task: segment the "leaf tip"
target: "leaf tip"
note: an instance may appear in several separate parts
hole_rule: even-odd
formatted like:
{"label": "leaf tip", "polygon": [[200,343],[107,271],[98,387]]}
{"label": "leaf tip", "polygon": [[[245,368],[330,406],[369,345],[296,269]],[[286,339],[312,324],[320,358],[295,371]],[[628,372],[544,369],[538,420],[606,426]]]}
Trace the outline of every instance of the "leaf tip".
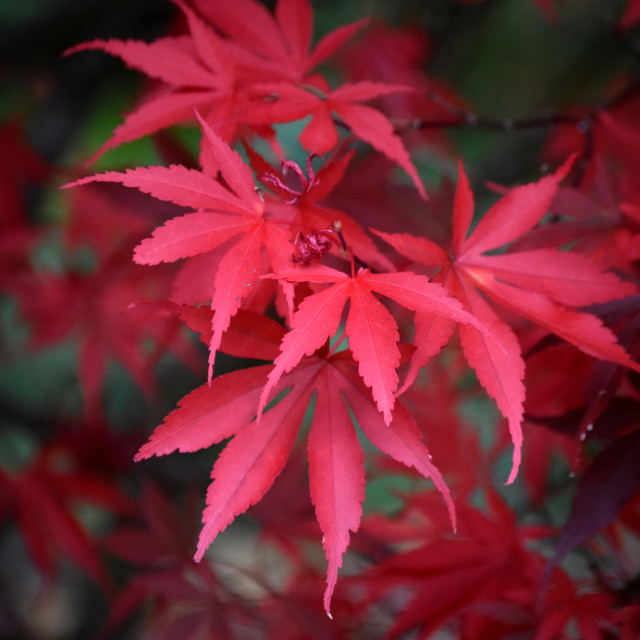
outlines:
{"label": "leaf tip", "polygon": [[194,555],[194,561],[197,563],[201,562],[205,552],[205,550],[200,548],[200,546],[199,545],[196,552]]}
{"label": "leaf tip", "polygon": [[449,511],[449,515],[454,535],[457,535],[457,513],[454,505],[452,501],[449,503],[447,505]]}
{"label": "leaf tip", "polygon": [[515,443],[514,447],[514,451],[512,461],[512,466],[511,471],[507,480],[505,483],[505,486],[512,484],[515,480],[518,474],[519,469],[521,461],[521,443]]}
{"label": "leaf tip", "polygon": [[334,589],[336,584],[337,578],[337,568],[335,571],[330,573],[334,575],[328,575],[327,584],[324,596],[324,609],[326,614],[328,618],[333,620],[333,617],[331,613],[331,601]]}
{"label": "leaf tip", "polygon": [[194,561],[197,563],[201,562],[208,548],[215,537],[215,531],[213,537],[210,533],[210,525],[205,524],[200,534],[195,554],[194,555]]}

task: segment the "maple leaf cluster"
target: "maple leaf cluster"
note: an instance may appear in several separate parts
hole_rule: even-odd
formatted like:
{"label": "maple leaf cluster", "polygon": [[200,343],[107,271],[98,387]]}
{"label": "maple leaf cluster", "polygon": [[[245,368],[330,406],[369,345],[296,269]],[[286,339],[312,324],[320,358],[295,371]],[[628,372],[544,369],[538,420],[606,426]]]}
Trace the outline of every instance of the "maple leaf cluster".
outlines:
{"label": "maple leaf cluster", "polygon": [[[74,420],[56,415],[52,440],[19,464],[0,465],[0,513],[14,521],[38,572],[55,575],[57,554],[80,566],[111,599],[104,630],[111,633],[143,615],[145,638],[243,637],[245,630],[266,638],[435,637],[442,629],[469,639],[574,637],[632,639],[640,627],[633,543],[640,534],[638,454],[640,450],[640,190],[637,185],[640,84],[630,71],[617,72],[595,107],[580,102],[545,115],[501,120],[478,115],[454,84],[425,72],[432,47],[426,33],[381,25],[365,17],[314,40],[314,12],[309,0],[277,0],[273,12],[256,0],[176,0],[170,32],[153,40],[97,39],[67,48],[63,62],[105,51],[147,78],[142,96],[94,155],[107,169],[88,176],[86,167],[54,168],[24,142],[17,120],[0,131],[16,163],[1,174],[3,250],[0,260],[0,286],[13,314],[29,324],[20,347],[27,354],[71,344]],[[522,130],[541,133],[536,158],[518,176],[480,169],[453,131],[515,135]],[[47,185],[55,173],[63,219],[38,224],[29,211],[25,185]],[[258,551],[229,561],[225,529],[246,512],[258,522]],[[161,162],[135,166],[108,164],[115,150],[151,136]],[[181,484],[153,457],[190,453],[197,462]],[[77,503],[93,503],[115,526],[100,538],[77,512]],[[368,508],[371,487],[404,479],[387,497],[397,503],[394,514]],[[630,44],[638,5],[631,0],[614,23],[620,39]],[[563,3],[539,2],[538,18],[552,30],[565,19]],[[127,565],[131,578],[125,587],[114,586],[102,556]],[[146,425],[131,438],[118,425],[118,409]],[[9,405],[9,414],[41,437],[41,421]],[[213,463],[200,527],[197,523],[204,466]],[[468,2],[451,11],[488,16],[490,3]],[[317,570],[305,550],[321,542],[326,572]],[[560,495],[570,512],[540,515]],[[282,575],[269,574],[270,553],[281,555]],[[112,394],[118,376],[131,384],[125,398]],[[578,548],[591,559],[586,571],[575,567]],[[198,137],[195,145],[179,141],[180,126]],[[138,497],[125,490],[136,477]],[[129,408],[148,405],[146,418]],[[572,502],[562,492],[574,484]]]}

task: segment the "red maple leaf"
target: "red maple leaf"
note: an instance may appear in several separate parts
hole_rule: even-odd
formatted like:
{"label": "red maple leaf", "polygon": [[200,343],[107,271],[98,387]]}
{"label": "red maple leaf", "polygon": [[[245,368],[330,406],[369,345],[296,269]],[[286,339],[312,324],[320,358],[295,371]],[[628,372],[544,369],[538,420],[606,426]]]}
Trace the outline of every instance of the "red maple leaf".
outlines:
{"label": "red maple leaf", "polygon": [[607,268],[632,273],[634,269],[634,262],[640,259],[640,215],[639,196],[633,173],[616,175],[611,164],[607,165],[600,156],[594,155],[591,162],[594,183],[579,188],[561,187],[556,194],[550,206],[550,212],[561,219],[553,225],[543,225],[534,230],[518,243],[518,249],[571,246],[571,250],[589,255]]}
{"label": "red maple leaf", "polygon": [[[481,511],[463,503],[459,505],[460,532],[454,537],[428,531],[422,534],[421,546],[395,554],[375,565],[351,582],[361,587],[367,606],[400,588],[410,596],[401,598],[401,610],[394,612],[392,626],[384,636],[388,639],[403,637],[412,629],[418,629],[415,637],[426,640],[448,621],[472,619],[500,609],[503,604],[530,604],[534,599],[542,573],[542,558],[527,549],[524,542],[549,534],[546,529],[538,527],[518,527],[514,514],[493,490],[487,493],[487,509]],[[421,510],[421,502],[430,507],[429,495],[414,494],[406,510],[413,512]]]}
{"label": "red maple leaf", "polygon": [[230,621],[246,617],[241,603],[228,592],[216,576],[213,565],[207,563],[193,565],[190,551],[197,535],[197,509],[193,492],[179,507],[155,486],[147,483],[143,487],[136,513],[140,520],[134,524],[123,524],[110,533],[104,542],[104,548],[118,558],[136,566],[137,572],[110,603],[109,616],[103,631],[105,637],[111,633],[136,611],[140,612],[144,605],[146,630],[149,637],[170,639],[179,636],[183,640],[214,636],[222,638],[232,638]]}
{"label": "red maple leaf", "polygon": [[[199,272],[198,276],[211,293],[211,306],[215,313],[212,320],[212,334],[210,343],[209,374],[211,378],[216,352],[231,319],[239,310],[243,299],[247,297],[263,272],[263,250],[271,269],[284,269],[290,264],[294,248],[290,241],[291,233],[289,225],[270,219],[265,203],[256,190],[252,172],[237,154],[201,119],[205,135],[214,150],[212,159],[228,187],[206,173],[179,166],[140,168],[129,170],[125,173],[109,172],[81,179],[68,187],[96,181],[121,183],[129,187],[134,187],[157,198],[191,208],[192,212],[179,217],[172,218],[136,247],[134,257],[136,263],[151,265],[207,254],[222,247],[223,252],[214,271]],[[293,287],[285,283],[284,288],[290,308],[293,303]]]}
{"label": "red maple leaf", "polygon": [[[313,396],[315,401],[307,448],[308,452],[311,496],[322,531],[328,567],[325,609],[329,612],[330,600],[349,539],[349,531],[356,531],[360,522],[364,488],[363,456],[349,410],[370,441],[383,452],[432,479],[446,500],[451,518],[455,522],[453,506],[448,490],[439,472],[433,465],[414,420],[402,404],[396,403],[392,421],[386,423],[356,370],[357,365],[348,351],[330,355],[325,351],[300,360],[293,369],[271,385],[277,393],[288,392],[274,406],[265,411],[259,424],[255,419],[256,409],[270,365],[239,370],[214,378],[210,385],[204,385],[186,396],[175,411],[169,414],[136,456],[138,460],[175,451],[192,452],[233,437],[216,462],[212,474],[214,481],[208,490],[196,560],[200,560],[213,539],[241,513],[260,500],[285,465]],[[255,321],[268,328],[260,332],[262,336],[273,335],[272,349],[275,353],[285,328],[273,332],[268,329],[274,322],[265,317]],[[243,354],[241,341],[233,341],[235,355]]]}
{"label": "red maple leaf", "polygon": [[[499,314],[501,308],[525,317],[595,357],[615,361],[632,368],[638,367],[616,341],[616,337],[596,316],[576,308],[633,294],[637,288],[604,271],[596,263],[579,254],[553,249],[508,252],[495,255],[487,253],[514,242],[539,222],[546,213],[559,184],[570,169],[570,160],[556,172],[534,183],[515,188],[492,207],[469,235],[475,201],[461,163],[453,214],[453,235],[450,253],[430,240],[405,234],[376,232],[400,253],[418,264],[440,268],[435,280],[445,286],[487,327],[488,333],[480,333],[474,325],[462,325],[460,334],[465,356],[476,372],[480,382],[495,401],[502,414],[507,418],[514,446],[513,464],[508,483],[515,479],[521,455],[524,388],[524,365],[517,337]],[[404,391],[415,380],[418,371],[450,336],[454,326],[449,320],[431,316],[417,315],[416,349],[410,370],[400,391]],[[486,299],[498,305],[498,313]]]}
{"label": "red maple leaf", "polygon": [[[116,128],[112,136],[95,155],[95,159],[110,149],[178,123],[192,120],[195,107],[226,141],[234,139],[238,125],[245,123],[246,92],[255,82],[274,81],[304,82],[311,69],[333,54],[346,40],[364,25],[364,20],[335,30],[318,43],[314,51],[309,52],[312,27],[312,9],[306,0],[284,1],[278,3],[275,20],[263,6],[250,0],[237,3],[227,9],[218,2],[213,10],[210,4],[200,3],[199,10],[209,19],[209,23],[202,19],[183,2],[174,0],[186,16],[189,34],[163,37],[149,43],[137,40],[96,40],[71,47],[66,54],[90,50],[101,50],[121,58],[125,64],[162,83],[160,90],[153,93]],[[213,26],[225,32],[228,37],[222,37]],[[272,136],[262,125],[260,133]]]}
{"label": "red maple leaf", "polygon": [[351,276],[331,268],[320,265],[279,271],[274,277],[292,282],[336,283],[323,291],[306,297],[291,320],[291,329],[282,340],[281,353],[274,361],[275,366],[261,395],[259,413],[265,405],[272,387],[276,386],[281,375],[296,366],[304,356],[312,354],[337,333],[346,303],[350,302],[344,335],[349,338],[349,347],[359,365],[359,372],[365,384],[371,388],[378,407],[386,423],[390,425],[395,393],[399,380],[396,370],[400,361],[398,325],[391,314],[373,294],[375,293],[391,298],[403,306],[422,315],[474,325],[482,335],[483,329],[472,315],[464,311],[458,301],[450,297],[444,288],[425,277],[410,272],[374,274],[368,269],[361,269]]}
{"label": "red maple leaf", "polygon": [[313,12],[309,0],[277,0],[274,15],[260,3],[255,0],[239,0],[231,4],[218,3],[214,6],[207,0],[193,0],[198,9],[211,23],[228,37],[228,45],[233,54],[239,69],[261,81],[268,79],[287,79],[293,82],[305,81],[312,70],[331,56],[352,36],[366,24],[367,18],[338,28],[326,35],[312,48],[311,44],[313,32]]}
{"label": "red maple leaf", "polygon": [[332,91],[323,80],[317,82],[313,90],[289,83],[266,83],[256,84],[247,92],[252,103],[248,108],[247,120],[254,125],[296,121],[311,116],[299,137],[301,145],[309,151],[320,154],[328,152],[338,144],[339,139],[334,116],[334,112],[356,137],[366,142],[395,162],[407,172],[422,197],[427,198],[423,185],[400,137],[395,133],[393,125],[382,112],[363,103],[379,97],[404,91],[414,91],[411,87],[365,81],[343,85]]}

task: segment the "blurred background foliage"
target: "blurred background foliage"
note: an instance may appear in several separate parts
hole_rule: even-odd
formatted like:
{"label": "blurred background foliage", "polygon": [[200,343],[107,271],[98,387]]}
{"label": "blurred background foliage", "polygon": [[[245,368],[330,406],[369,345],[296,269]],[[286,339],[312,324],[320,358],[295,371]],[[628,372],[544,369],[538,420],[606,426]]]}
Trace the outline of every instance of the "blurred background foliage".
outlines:
{"label": "blurred background foliage", "polygon": [[[135,38],[149,41],[169,32],[180,18],[176,7],[167,0],[3,0],[0,4],[0,119],[21,129],[37,170],[22,181],[30,224],[46,230],[29,255],[33,267],[56,274],[91,261],[78,250],[72,254],[61,242],[61,228],[68,214],[68,194],[57,191],[58,186],[87,173],[163,162],[155,139],[146,138],[110,151],[91,167],[87,162],[143,91],[144,78],[101,51],[62,56],[67,47],[96,38]],[[639,45],[637,32],[622,34],[614,28],[625,3],[621,0],[559,0],[553,4],[555,17],[547,15],[531,0],[487,0],[479,2],[397,0],[315,1],[316,37],[346,23],[371,15],[370,30],[385,24],[420,35],[424,56],[423,69],[430,79],[450,86],[474,115],[493,121],[539,118],[596,106],[607,100],[627,77],[637,74]],[[0,469],[11,473],[27,468],[59,433],[80,434],[84,428],[77,370],[77,336],[72,332],[61,342],[35,349],[29,348],[30,329],[10,294],[0,297]],[[111,361],[103,394],[108,428],[119,435],[109,463],[120,470],[118,482],[126,492],[139,493],[143,477],[153,477],[167,490],[179,495],[196,484],[201,504],[213,457],[210,451],[132,465],[133,452],[183,395],[200,383],[205,363],[194,372],[173,356],[161,356],[156,369],[157,391],[145,396],[122,366]],[[109,613],[105,594],[72,563],[64,560],[51,589],[46,589],[15,529],[5,519],[0,537],[0,638],[96,638]],[[538,178],[541,170],[538,157],[550,130],[545,127],[509,131],[470,126],[449,131],[450,138],[476,186],[488,181],[506,184]],[[367,488],[367,509],[391,512],[399,505],[398,493],[417,486],[414,478],[392,473],[374,479]],[[418,155],[415,162],[427,182],[456,177],[455,160],[436,153]],[[488,400],[474,398],[466,409],[470,419],[490,437],[496,411]],[[109,531],[114,515],[86,502],[78,517],[97,535]],[[230,553],[230,537],[255,536],[255,527],[245,521],[248,533],[226,532],[219,544],[220,556]],[[172,132],[195,155],[198,138],[193,128]],[[0,173],[11,173],[16,157],[0,151]],[[114,637],[137,638],[136,626],[122,628]],[[113,560],[119,581],[126,582],[129,573]],[[478,204],[485,209],[494,196],[485,195]],[[562,513],[567,503],[561,494],[557,509]],[[108,481],[110,470],[96,470]],[[220,371],[237,363],[221,363]],[[64,456],[53,463],[64,467]],[[291,156],[301,152],[291,144]]]}

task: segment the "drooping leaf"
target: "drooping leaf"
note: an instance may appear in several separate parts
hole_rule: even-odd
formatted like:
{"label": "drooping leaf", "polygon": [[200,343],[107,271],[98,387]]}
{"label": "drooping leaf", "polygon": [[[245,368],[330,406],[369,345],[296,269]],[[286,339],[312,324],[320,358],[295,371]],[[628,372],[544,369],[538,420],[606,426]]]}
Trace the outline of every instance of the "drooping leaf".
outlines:
{"label": "drooping leaf", "polygon": [[315,410],[308,441],[309,473],[311,498],[314,504],[318,521],[323,532],[323,544],[328,562],[327,583],[324,600],[325,611],[330,612],[330,600],[336,584],[338,571],[349,542],[349,531],[357,532],[361,518],[365,483],[362,451],[350,417],[339,394],[330,392],[330,385],[337,383],[332,372],[325,370],[319,374],[316,380],[317,390]]}
{"label": "drooping leaf", "polygon": [[259,424],[254,420],[260,383],[264,381],[267,367],[258,367],[220,376],[188,395],[157,429],[137,455],[137,460],[177,450],[192,451],[233,436],[213,468],[214,483],[210,486],[196,558],[200,559],[211,542],[234,518],[261,499],[283,467],[312,398],[315,397],[315,407],[307,446],[312,501],[316,509],[316,516],[324,535],[324,546],[328,563],[327,584],[324,598],[325,610],[330,614],[330,602],[349,537],[359,527],[364,496],[364,475],[361,450],[349,411],[374,445],[398,461],[432,480],[445,499],[451,521],[455,525],[455,511],[449,491],[440,473],[432,462],[415,423],[408,411],[400,402],[395,404],[393,423],[387,425],[369,391],[357,372],[357,365],[347,351],[328,356],[318,353],[303,359],[279,380],[275,391],[287,393],[274,406],[265,411]]}
{"label": "drooping leaf", "polygon": [[196,561],[201,560],[207,548],[220,531],[224,530],[238,515],[260,500],[284,466],[295,441],[296,435],[311,396],[310,391],[301,383],[292,390],[273,408],[265,414],[260,424],[254,421],[245,426],[226,447],[214,465],[212,476],[214,480],[207,493],[207,505],[203,514],[203,526],[195,556]]}

